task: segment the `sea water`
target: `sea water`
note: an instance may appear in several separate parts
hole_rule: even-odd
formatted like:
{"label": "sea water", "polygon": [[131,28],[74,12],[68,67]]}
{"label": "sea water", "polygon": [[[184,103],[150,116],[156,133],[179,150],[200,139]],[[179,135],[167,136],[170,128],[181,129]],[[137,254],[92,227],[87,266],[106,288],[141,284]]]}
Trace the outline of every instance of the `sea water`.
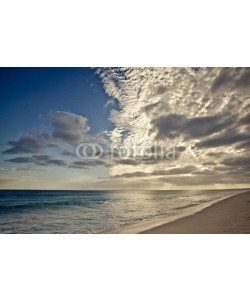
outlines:
{"label": "sea water", "polygon": [[240,190],[173,191],[53,191],[9,190],[0,190],[0,233],[94,233],[116,228],[124,225],[147,220],[156,216],[173,214],[191,206],[195,206],[240,192]]}

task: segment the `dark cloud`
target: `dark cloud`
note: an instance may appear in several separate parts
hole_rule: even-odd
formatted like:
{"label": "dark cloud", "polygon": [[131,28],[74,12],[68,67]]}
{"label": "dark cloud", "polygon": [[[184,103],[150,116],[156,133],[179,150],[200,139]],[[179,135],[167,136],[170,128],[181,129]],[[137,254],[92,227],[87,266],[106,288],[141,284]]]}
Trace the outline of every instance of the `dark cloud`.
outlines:
{"label": "dark cloud", "polygon": [[244,91],[245,89],[250,87],[250,69],[248,68],[223,68],[219,74],[215,79],[212,84],[211,89],[212,93],[222,92],[227,91],[240,91],[240,90]]}
{"label": "dark cloud", "polygon": [[228,68],[224,68],[216,78],[213,82],[212,87],[211,85],[211,90],[213,93],[221,89],[221,88],[225,88],[231,81],[230,73],[230,69]]}
{"label": "dark cloud", "polygon": [[250,139],[250,134],[246,133],[239,133],[234,131],[228,130],[230,131],[226,131],[223,133],[207,139],[203,139],[195,145],[199,148],[210,148],[223,146],[232,145],[239,142],[246,141]]}
{"label": "dark cloud", "polygon": [[36,165],[43,166],[53,165],[53,164],[55,165],[64,166],[68,165],[65,163],[65,164],[58,162],[60,163],[55,162],[56,163],[53,163],[54,161],[53,156],[47,155],[42,156],[38,157],[32,156],[33,159],[32,163]]}
{"label": "dark cloud", "polygon": [[160,85],[156,87],[155,95],[162,95],[163,94],[167,91],[167,87],[163,85]]}
{"label": "dark cloud", "polygon": [[84,135],[89,131],[89,127],[87,125],[87,119],[82,116],[67,112],[59,111],[58,111],[51,115],[51,122],[54,130],[53,133],[53,137],[56,138],[60,139],[63,141],[74,145],[83,142]]}
{"label": "dark cloud", "polygon": [[236,157],[228,158],[222,161],[223,164],[228,166],[232,166],[239,167],[237,166],[249,167],[250,165],[250,158],[248,155],[247,157],[243,156],[238,156],[240,157]]}
{"label": "dark cloud", "polygon": [[11,154],[32,153],[39,153],[45,151],[45,150],[48,145],[49,140],[50,142],[50,135],[46,133],[36,134],[38,133],[30,133],[23,136],[17,141],[9,141],[8,144],[13,147],[2,152],[4,154]]}
{"label": "dark cloud", "polygon": [[250,113],[247,114],[243,117],[240,119],[240,123],[243,124],[248,124],[249,126],[250,122]]}
{"label": "dark cloud", "polygon": [[103,165],[104,166],[108,166],[110,165],[105,162],[105,161],[98,159],[94,159],[96,160],[90,160],[76,161],[72,162],[69,166],[71,168],[86,169],[90,167],[95,167]]}
{"label": "dark cloud", "polygon": [[64,150],[60,153],[63,155],[72,157],[76,157],[76,153],[75,152],[67,151],[69,150]]}
{"label": "dark cloud", "polygon": [[15,171],[35,171],[38,172],[36,171],[41,172],[47,171],[46,170],[34,168],[30,166],[26,167],[15,168]]}
{"label": "dark cloud", "polygon": [[250,68],[245,68],[242,74],[237,82],[238,87],[249,88],[250,86]]}
{"label": "dark cloud", "polygon": [[214,166],[217,164],[213,162],[206,162],[202,164],[205,166]]}
{"label": "dark cloud", "polygon": [[[2,152],[2,154],[19,154],[40,153],[44,152],[47,148],[52,147],[58,147],[61,142],[70,144],[75,145],[83,141],[84,136],[89,129],[87,125],[87,119],[82,116],[66,112],[58,111],[50,115],[50,119],[53,129],[52,135],[46,132],[40,133],[35,132],[26,134],[20,137],[20,139],[16,141],[9,141],[8,144],[12,147]],[[69,151],[64,151],[63,154],[65,155],[69,155]]]}
{"label": "dark cloud", "polygon": [[230,124],[231,120],[220,115],[189,118],[188,119],[185,115],[172,114],[164,116],[152,121],[153,126],[157,129],[157,134],[158,138],[174,138],[183,135],[189,138],[198,138],[213,134],[222,130]]}
{"label": "dark cloud", "polygon": [[69,166],[69,168],[80,169],[89,169],[89,166],[87,166],[84,164],[78,164],[75,162],[71,163]]}
{"label": "dark cloud", "polygon": [[238,149],[243,150],[250,150],[250,138],[248,141],[241,143],[235,147]]}
{"label": "dark cloud", "polygon": [[214,169],[215,171],[222,172],[228,171],[233,169],[233,167],[223,166],[225,165],[218,165],[220,166],[215,166]]}
{"label": "dark cloud", "polygon": [[14,163],[32,163],[33,161],[32,157],[17,157],[12,159],[6,160],[6,161]]}
{"label": "dark cloud", "polygon": [[184,152],[186,149],[186,147],[182,146],[179,146],[175,147],[176,151],[179,152]]}
{"label": "dark cloud", "polygon": [[52,165],[62,166],[66,166],[69,165],[65,161],[57,159],[52,159],[52,156],[48,155],[35,155],[31,157],[18,157],[11,159],[5,161],[7,161],[13,163],[31,163],[35,165],[41,165],[45,166]]}
{"label": "dark cloud", "polygon": [[149,173],[141,172],[132,172],[130,173],[126,173],[119,175],[112,176],[112,177],[117,178],[122,177],[126,178],[137,177],[145,177],[150,175]]}
{"label": "dark cloud", "polygon": [[117,164],[130,165],[137,165],[143,163],[139,160],[136,160],[131,158],[130,160],[130,158],[124,159],[126,158],[117,160],[113,161]]}
{"label": "dark cloud", "polygon": [[[214,171],[222,172],[226,172],[230,175],[234,175],[235,173],[240,174],[238,173],[244,174],[242,173],[250,172],[249,166],[247,165],[243,165],[233,164],[223,164],[223,162],[221,162],[221,164],[213,168]],[[226,161],[225,163],[227,163]]]}
{"label": "dark cloud", "polygon": [[38,161],[47,161],[52,159],[52,155],[33,155],[32,158]]}
{"label": "dark cloud", "polygon": [[51,159],[53,160],[49,160],[45,163],[48,165],[63,166],[65,167],[69,165],[68,164],[66,161],[57,159]]}
{"label": "dark cloud", "polygon": [[224,155],[224,152],[210,152],[206,154],[208,155],[206,156],[212,157],[216,157],[216,158],[220,157]]}
{"label": "dark cloud", "polygon": [[34,155],[30,157],[18,157],[11,159],[5,161],[7,161],[13,163],[32,164],[38,166],[52,166],[50,165],[57,166],[66,167],[70,168],[87,169],[87,168],[100,166],[102,165],[107,167],[111,166],[105,161],[100,159],[90,160],[76,161],[70,162],[60,159],[54,159],[53,156],[49,155]]}

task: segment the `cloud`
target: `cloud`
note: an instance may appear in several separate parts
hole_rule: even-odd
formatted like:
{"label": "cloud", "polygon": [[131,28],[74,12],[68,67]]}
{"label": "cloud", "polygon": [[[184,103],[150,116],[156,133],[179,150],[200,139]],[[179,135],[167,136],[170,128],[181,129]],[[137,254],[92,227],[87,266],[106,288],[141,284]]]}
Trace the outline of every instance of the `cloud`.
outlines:
{"label": "cloud", "polygon": [[68,164],[66,161],[57,159],[52,159],[47,161],[46,160],[46,165],[52,165],[65,167],[69,165]]}
{"label": "cloud", "polygon": [[85,169],[89,168],[90,167],[106,166],[108,165],[105,161],[98,159],[96,160],[92,160],[76,161],[72,162],[69,166],[70,168]]}
{"label": "cloud", "polygon": [[186,174],[190,174],[198,169],[194,166],[186,166],[184,167],[177,167],[164,170],[161,170],[155,171],[150,174],[158,176],[161,175],[171,175]]}
{"label": "cloud", "polygon": [[76,153],[72,151],[66,150],[64,150],[60,153],[65,156],[76,157]]}
{"label": "cloud", "polygon": [[20,138],[18,141],[9,141],[8,144],[12,147],[2,152],[2,154],[12,154],[31,153],[38,153],[43,152],[46,150],[46,146],[47,147],[51,137],[48,133],[28,133]]}
{"label": "cloud", "polygon": [[193,186],[206,185],[204,186],[212,185],[225,184],[229,184],[230,186],[233,184],[241,183],[241,184],[249,182],[247,177],[243,177],[239,178],[239,177],[224,176],[214,174],[210,175],[202,175],[198,174],[200,175],[188,176],[181,176],[177,178],[173,177],[169,177],[167,178],[163,177],[158,179],[163,181],[166,183],[173,184],[177,186]]}
{"label": "cloud", "polygon": [[80,169],[88,169],[93,167],[104,166],[108,167],[111,165],[105,160],[98,159],[94,160],[90,160],[76,161],[71,162],[61,159],[56,159],[51,155],[32,155],[34,156],[26,157],[18,157],[11,159],[5,160],[8,162],[20,164],[30,164],[36,166],[55,166],[71,168]]}
{"label": "cloud", "polygon": [[[118,102],[119,109],[110,111],[110,118],[114,124],[115,128],[108,132],[111,142],[118,146],[128,148],[132,145],[138,145],[144,149],[160,140],[166,148],[181,146],[183,148],[176,160],[172,161],[154,160],[154,163],[144,161],[139,157],[130,157],[123,163],[117,159],[110,169],[110,175],[122,177],[123,173],[128,178],[136,180],[136,176],[140,177],[145,176],[154,178],[157,174],[165,174],[161,177],[178,177],[182,174],[167,174],[167,170],[172,169],[172,172],[178,172],[176,168],[185,170],[188,162],[197,168],[191,171],[192,178],[186,179],[191,174],[185,174],[183,183],[192,184],[205,183],[206,179],[208,183],[225,182],[234,176],[227,173],[224,181],[217,176],[215,160],[223,160],[236,151],[248,151],[250,138],[249,133],[249,117],[248,110],[250,106],[249,89],[250,68],[102,68],[97,71],[102,81],[106,93]],[[241,169],[243,173],[238,173],[238,178],[245,182],[245,172]],[[216,176],[213,180],[211,175],[213,171]],[[171,183],[178,179],[171,178]],[[236,180],[232,178],[232,183]]]}
{"label": "cloud", "polygon": [[[51,131],[24,134],[16,141],[9,141],[9,147],[3,154],[32,154],[30,157],[15,157],[7,161],[14,163],[53,166],[59,166],[67,168],[82,169],[100,166],[109,167],[110,177],[121,182],[127,178],[131,186],[136,186],[136,182],[143,184],[159,180],[159,184],[163,187],[165,182],[174,185],[211,184],[233,182],[245,183],[249,175],[247,158],[250,147],[250,117],[249,113],[250,101],[249,95],[250,89],[250,68],[101,68],[96,71],[101,79],[105,91],[110,98],[105,106],[106,110],[110,110],[109,120],[113,122],[113,129],[106,132],[107,140],[100,136],[89,136],[88,120],[83,116],[67,112],[58,111],[50,114]],[[114,160],[109,159],[107,149],[110,143],[115,147],[130,149],[135,145],[142,149],[148,149],[158,142],[162,143],[165,149],[176,149],[176,159],[148,159],[140,155],[131,155],[124,159],[120,159],[116,152]],[[82,142],[102,143],[106,146],[104,155],[99,161],[77,161],[74,152],[75,146]],[[51,145],[53,145],[53,156],[48,154],[52,152]],[[57,150],[60,156],[55,159]],[[110,106],[114,104],[115,108]]]}
{"label": "cloud", "polygon": [[232,88],[233,80],[232,75],[229,68],[223,68],[219,74],[215,79],[213,82],[211,87],[211,91],[214,93],[218,91],[229,89],[231,86]]}
{"label": "cloud", "polygon": [[209,157],[217,157],[215,158],[222,157],[224,154],[224,152],[208,152],[206,155]]}
{"label": "cloud", "polygon": [[250,150],[250,139],[245,142],[241,143],[236,146],[236,149],[243,150]]}
{"label": "cloud", "polygon": [[52,159],[52,155],[33,155],[32,158],[37,161],[47,161]]}
{"label": "cloud", "polygon": [[[2,154],[23,154],[42,153],[46,151],[51,147],[62,147],[68,144],[74,146],[82,142],[90,128],[87,124],[87,119],[83,116],[74,114],[68,112],[58,111],[51,114],[49,119],[51,123],[53,131],[52,133],[48,132],[33,132],[27,133],[22,136],[16,141],[9,141],[8,144],[12,147],[2,152]],[[88,137],[87,136],[88,140],[99,139],[99,141],[101,137]]]}
{"label": "cloud", "polygon": [[211,89],[212,93],[223,92],[227,92],[233,91],[235,90],[244,92],[246,90],[244,89],[249,89],[250,85],[250,68],[223,68],[213,82]]}
{"label": "cloud", "polygon": [[225,131],[224,133],[217,135],[207,139],[203,139],[195,145],[199,148],[208,148],[219,147],[223,146],[232,145],[239,142],[246,141],[250,140],[250,134],[246,133],[241,133],[229,130],[230,131]]}
{"label": "cloud", "polygon": [[118,164],[129,165],[137,165],[143,163],[139,160],[138,160],[131,158],[125,158],[123,159],[119,159],[114,161],[114,163]]}
{"label": "cloud", "polygon": [[57,111],[51,115],[51,123],[53,127],[53,137],[57,139],[57,138],[63,141],[64,142],[71,144],[76,145],[84,141],[84,135],[88,132],[90,128],[87,124],[87,118],[86,118],[82,116],[67,112],[61,111]]}
{"label": "cloud", "polygon": [[7,161],[12,163],[29,164],[31,163],[35,165],[46,166],[50,165],[63,166],[67,166],[68,164],[68,163],[62,160],[56,159],[52,159],[54,158],[50,155],[34,155],[30,157],[18,157],[11,159],[5,161]]}
{"label": "cloud", "polygon": [[247,169],[250,165],[250,158],[249,156],[245,157],[243,156],[240,156],[236,157],[228,158],[222,161],[223,164],[228,166],[232,166],[236,167],[240,166],[247,167]]}
{"label": "cloud", "polygon": [[177,168],[172,168],[164,170],[160,170],[154,171],[150,173],[142,172],[136,172],[126,173],[119,175],[113,176],[116,177],[139,177],[158,176],[162,176],[173,175],[186,174],[190,174],[198,170],[197,169],[195,166],[186,166],[184,167],[179,167],[181,168],[175,167]]}
{"label": "cloud", "polygon": [[12,159],[6,160],[6,161],[14,163],[32,163],[33,161],[32,157],[17,157]]}
{"label": "cloud", "polygon": [[163,182],[166,184],[177,186],[186,186],[190,185],[193,186],[202,185],[206,185],[231,184],[240,184],[238,183],[247,184],[249,181],[249,171],[244,173],[240,171],[235,170],[235,168],[231,169],[225,168],[220,168],[220,172],[208,169],[199,170],[196,168],[192,168],[192,166],[187,166],[184,168],[176,168],[176,170],[166,170],[155,172],[153,177],[151,173],[142,172],[138,171],[114,176],[111,178],[116,179],[120,179],[124,178],[133,179],[137,179],[138,184],[141,182],[141,178],[150,180],[153,182]]}
{"label": "cloud", "polygon": [[161,95],[165,93],[166,93],[167,89],[167,86],[163,85],[158,85],[160,86],[156,86],[155,95]]}
{"label": "cloud", "polygon": [[250,125],[250,113],[247,114],[241,118],[240,122],[241,124],[245,124]]}
{"label": "cloud", "polygon": [[216,163],[214,162],[206,162],[202,164],[205,166],[216,166]]}
{"label": "cloud", "polygon": [[105,108],[111,105],[111,106],[115,105],[115,103],[114,99],[109,99],[105,104],[104,106]]}
{"label": "cloud", "polygon": [[157,119],[152,121],[153,126],[157,129],[157,138],[174,138],[183,135],[188,138],[198,138],[213,134],[226,128],[231,122],[231,120],[220,115],[199,117],[189,118],[184,115],[171,114],[169,115],[163,116]]}
{"label": "cloud", "polygon": [[115,178],[123,177],[126,178],[137,177],[135,178],[140,177],[145,177],[150,175],[150,174],[143,172],[134,172],[130,173],[126,173],[119,175],[112,176]]}

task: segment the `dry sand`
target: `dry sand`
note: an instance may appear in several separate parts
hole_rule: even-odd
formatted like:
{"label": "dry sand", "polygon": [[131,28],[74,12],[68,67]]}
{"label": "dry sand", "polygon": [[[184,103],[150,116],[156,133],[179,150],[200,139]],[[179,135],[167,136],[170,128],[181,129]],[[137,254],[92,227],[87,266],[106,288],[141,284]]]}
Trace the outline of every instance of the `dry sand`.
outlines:
{"label": "dry sand", "polygon": [[142,232],[144,234],[160,234],[164,233],[183,234],[187,233],[196,234],[209,234],[220,233],[224,234],[231,233],[233,234],[238,233],[250,233],[250,191],[249,191],[227,198],[208,207],[192,215],[184,217],[169,223],[158,226]]}

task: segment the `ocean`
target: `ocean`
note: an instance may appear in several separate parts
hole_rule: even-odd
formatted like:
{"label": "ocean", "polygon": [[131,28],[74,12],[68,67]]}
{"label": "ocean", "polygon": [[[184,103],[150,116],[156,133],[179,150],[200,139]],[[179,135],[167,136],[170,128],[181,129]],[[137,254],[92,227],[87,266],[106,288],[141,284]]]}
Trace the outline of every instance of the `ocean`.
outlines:
{"label": "ocean", "polygon": [[62,191],[0,190],[0,233],[20,233],[24,234],[39,233],[45,234],[66,233],[78,234],[83,233],[96,233],[120,227],[124,225],[147,220],[160,215],[170,215],[187,208],[232,195],[240,192],[240,190],[217,190],[195,191]]}

